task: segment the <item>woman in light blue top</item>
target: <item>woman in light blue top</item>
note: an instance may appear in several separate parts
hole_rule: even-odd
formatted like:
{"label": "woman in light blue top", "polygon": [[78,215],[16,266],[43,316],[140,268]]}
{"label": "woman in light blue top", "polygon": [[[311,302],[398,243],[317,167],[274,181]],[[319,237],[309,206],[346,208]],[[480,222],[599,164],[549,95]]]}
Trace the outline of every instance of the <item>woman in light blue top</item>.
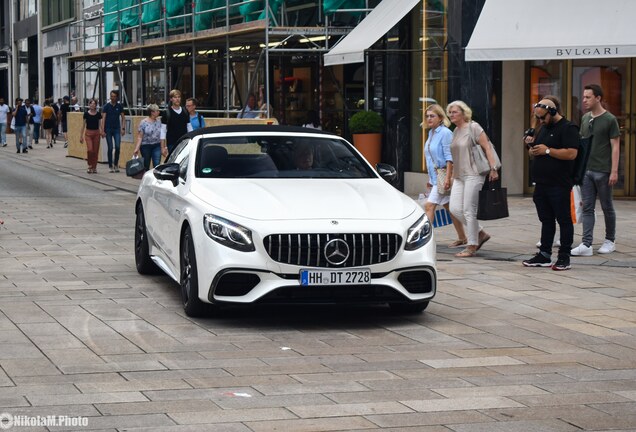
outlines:
{"label": "woman in light blue top", "polygon": [[[449,211],[449,193],[443,195],[439,193],[437,185],[437,176],[435,168],[446,168],[447,172],[445,186],[446,191],[450,192],[453,168],[453,163],[450,148],[453,135],[448,128],[450,122],[443,108],[436,104],[428,106],[425,112],[427,125],[430,129],[428,138],[424,146],[424,151],[429,177],[427,187],[430,188],[427,201],[425,205],[425,211],[430,222],[433,223],[435,218],[435,210],[437,205],[441,205]],[[464,230],[463,225],[450,214],[455,229],[459,238],[452,242],[449,247],[454,248],[466,245],[467,239]]]}

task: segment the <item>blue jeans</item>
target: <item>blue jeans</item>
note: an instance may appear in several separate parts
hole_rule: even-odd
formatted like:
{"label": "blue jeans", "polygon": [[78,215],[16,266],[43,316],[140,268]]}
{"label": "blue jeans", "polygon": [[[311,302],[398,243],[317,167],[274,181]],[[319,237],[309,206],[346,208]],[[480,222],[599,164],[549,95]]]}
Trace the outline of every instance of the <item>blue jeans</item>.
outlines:
{"label": "blue jeans", "polygon": [[581,189],[583,205],[583,237],[582,242],[589,247],[593,241],[593,233],[595,222],[595,208],[597,196],[599,198],[605,221],[605,238],[615,242],[616,222],[616,214],[613,205],[612,188],[608,183],[610,174],[606,173],[587,170],[585,175]]}
{"label": "blue jeans", "polygon": [[5,145],[7,143],[6,136],[7,124],[5,121],[4,123],[0,123],[0,143],[1,145]]}
{"label": "blue jeans", "polygon": [[16,147],[18,151],[21,150],[26,150],[27,146],[27,134],[26,125],[22,126],[15,126],[14,131],[16,139]]}
{"label": "blue jeans", "polygon": [[150,169],[150,164],[151,158],[153,163],[153,168],[160,164],[161,156],[161,146],[159,142],[155,144],[148,144],[140,146],[140,152],[143,158],[144,162],[145,169],[148,170]]}
{"label": "blue jeans", "polygon": [[35,123],[34,121],[33,126],[33,140],[37,143],[39,140],[40,136],[40,132],[41,124],[39,123]]}
{"label": "blue jeans", "polygon": [[541,244],[540,251],[546,253],[549,257],[552,252],[552,246],[556,231],[556,225],[555,221],[558,222],[560,229],[560,239],[561,245],[558,252],[558,258],[569,260],[571,248],[573,243],[574,229],[571,215],[570,202],[571,187],[553,186],[541,184],[537,184],[534,191],[533,200],[535,204],[538,216],[542,224],[541,229]]}
{"label": "blue jeans", "polygon": [[[108,157],[108,161],[109,169],[119,165],[119,161],[121,144],[121,132],[119,128],[105,129],[106,137],[107,149]],[[115,150],[114,157],[114,161],[113,158],[113,140]]]}

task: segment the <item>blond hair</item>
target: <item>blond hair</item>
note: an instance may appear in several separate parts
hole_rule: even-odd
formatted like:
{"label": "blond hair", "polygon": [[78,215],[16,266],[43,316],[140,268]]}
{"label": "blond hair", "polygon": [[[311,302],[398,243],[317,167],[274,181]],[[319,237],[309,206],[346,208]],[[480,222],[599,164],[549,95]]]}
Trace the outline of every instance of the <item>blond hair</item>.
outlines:
{"label": "blond hair", "polygon": [[472,120],[472,109],[464,102],[460,100],[456,100],[448,104],[446,111],[447,111],[447,114],[453,106],[457,107],[463,112],[464,116],[464,121],[469,122]]}
{"label": "blond hair", "polygon": [[177,96],[181,97],[182,95],[183,94],[179,91],[180,90],[174,89],[170,91],[169,96],[171,98]]}
{"label": "blond hair", "polygon": [[435,114],[441,119],[443,124],[447,127],[449,127],[451,123],[443,108],[440,105],[436,104],[431,104],[426,108],[425,113],[430,112],[434,113]]}

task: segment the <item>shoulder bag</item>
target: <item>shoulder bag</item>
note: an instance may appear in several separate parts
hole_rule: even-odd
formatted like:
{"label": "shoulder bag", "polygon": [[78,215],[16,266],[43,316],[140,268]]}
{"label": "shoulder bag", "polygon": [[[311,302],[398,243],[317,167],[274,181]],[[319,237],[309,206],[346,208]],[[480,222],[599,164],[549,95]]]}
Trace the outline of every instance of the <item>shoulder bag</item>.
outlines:
{"label": "shoulder bag", "polygon": [[438,194],[443,195],[448,195],[450,192],[450,188],[446,189],[445,185],[447,177],[447,167],[438,167],[435,162],[435,159],[430,149],[430,144],[429,142],[428,151],[430,156],[433,162],[434,168],[437,178],[436,184],[437,186],[437,190]]}
{"label": "shoulder bag", "polygon": [[[471,152],[477,171],[481,175],[485,175],[489,173],[491,168],[488,160],[486,155],[478,141],[474,136],[472,124],[474,123],[472,121],[469,125],[470,131],[470,135],[474,144],[471,148]],[[495,169],[501,169],[501,164],[500,160],[492,143],[489,138],[489,143],[493,156],[495,160]]]}

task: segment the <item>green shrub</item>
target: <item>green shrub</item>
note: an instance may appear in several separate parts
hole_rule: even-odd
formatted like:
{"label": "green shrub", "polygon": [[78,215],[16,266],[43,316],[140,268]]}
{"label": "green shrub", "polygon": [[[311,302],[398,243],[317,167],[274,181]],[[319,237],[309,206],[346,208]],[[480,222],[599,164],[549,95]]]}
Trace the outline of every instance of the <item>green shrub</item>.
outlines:
{"label": "green shrub", "polygon": [[376,111],[361,111],[354,114],[349,121],[349,130],[351,134],[358,134],[381,133],[383,130],[383,119]]}

